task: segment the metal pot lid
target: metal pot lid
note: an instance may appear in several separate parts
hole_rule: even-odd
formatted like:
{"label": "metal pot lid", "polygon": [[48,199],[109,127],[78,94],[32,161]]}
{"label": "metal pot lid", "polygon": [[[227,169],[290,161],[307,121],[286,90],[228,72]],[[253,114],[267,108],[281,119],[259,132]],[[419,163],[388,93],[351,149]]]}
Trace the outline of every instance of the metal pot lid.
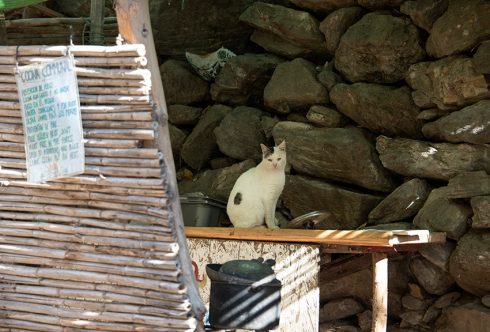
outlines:
{"label": "metal pot lid", "polygon": [[245,260],[232,260],[225,263],[220,267],[219,272],[226,275],[243,279],[254,281],[261,280],[265,278],[274,274],[272,267],[276,262],[273,260],[266,260],[265,262],[263,258],[257,258],[259,259]]}

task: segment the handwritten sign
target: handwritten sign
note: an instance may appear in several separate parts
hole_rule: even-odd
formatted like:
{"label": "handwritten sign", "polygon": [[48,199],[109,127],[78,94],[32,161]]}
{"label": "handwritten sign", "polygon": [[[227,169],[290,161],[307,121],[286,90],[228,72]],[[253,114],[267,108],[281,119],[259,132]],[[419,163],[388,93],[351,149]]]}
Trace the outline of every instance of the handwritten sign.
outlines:
{"label": "handwritten sign", "polygon": [[21,106],[24,130],[26,154],[27,175],[28,182],[41,182],[72,175],[83,173],[84,169],[84,158],[83,131],[81,122],[79,97],[77,80],[72,57],[67,55],[50,62],[17,67],[16,78]]}

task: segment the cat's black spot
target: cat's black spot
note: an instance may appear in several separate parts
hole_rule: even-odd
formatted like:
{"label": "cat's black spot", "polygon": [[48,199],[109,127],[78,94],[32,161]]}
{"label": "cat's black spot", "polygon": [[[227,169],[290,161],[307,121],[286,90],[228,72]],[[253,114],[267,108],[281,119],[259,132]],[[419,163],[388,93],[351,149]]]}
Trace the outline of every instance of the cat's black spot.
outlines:
{"label": "cat's black spot", "polygon": [[235,205],[239,205],[241,203],[242,199],[242,195],[239,191],[235,196],[234,199],[234,203]]}

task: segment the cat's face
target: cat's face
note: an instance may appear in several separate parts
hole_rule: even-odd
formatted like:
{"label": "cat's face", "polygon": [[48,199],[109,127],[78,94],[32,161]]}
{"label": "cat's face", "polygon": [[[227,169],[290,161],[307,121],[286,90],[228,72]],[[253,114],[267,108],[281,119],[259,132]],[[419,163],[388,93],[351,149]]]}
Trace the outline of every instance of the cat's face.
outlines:
{"label": "cat's face", "polygon": [[262,144],[261,145],[263,159],[262,162],[270,169],[284,169],[286,164],[286,142],[284,141],[279,145],[272,148],[272,150]]}

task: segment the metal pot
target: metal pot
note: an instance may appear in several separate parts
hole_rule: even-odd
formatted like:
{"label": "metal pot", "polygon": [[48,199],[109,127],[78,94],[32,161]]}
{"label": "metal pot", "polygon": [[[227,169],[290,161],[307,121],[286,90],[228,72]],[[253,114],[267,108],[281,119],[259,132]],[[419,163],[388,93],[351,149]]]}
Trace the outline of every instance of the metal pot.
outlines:
{"label": "metal pot", "polygon": [[276,278],[271,266],[262,260],[235,260],[222,264],[207,264],[206,269],[207,274],[211,281],[209,320],[211,327],[221,329],[234,329],[269,330],[276,329],[279,325],[281,292],[281,283]]}

